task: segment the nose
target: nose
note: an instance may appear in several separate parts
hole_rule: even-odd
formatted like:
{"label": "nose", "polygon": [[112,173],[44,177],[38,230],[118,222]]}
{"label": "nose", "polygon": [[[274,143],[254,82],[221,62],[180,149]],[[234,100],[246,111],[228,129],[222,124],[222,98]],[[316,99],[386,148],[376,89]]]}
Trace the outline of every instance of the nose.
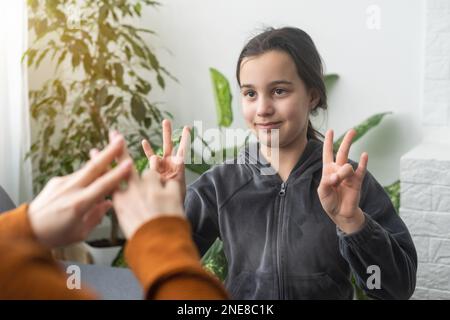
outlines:
{"label": "nose", "polygon": [[262,117],[267,117],[273,115],[273,114],[275,110],[272,101],[269,97],[264,96],[260,96],[257,103],[257,116]]}

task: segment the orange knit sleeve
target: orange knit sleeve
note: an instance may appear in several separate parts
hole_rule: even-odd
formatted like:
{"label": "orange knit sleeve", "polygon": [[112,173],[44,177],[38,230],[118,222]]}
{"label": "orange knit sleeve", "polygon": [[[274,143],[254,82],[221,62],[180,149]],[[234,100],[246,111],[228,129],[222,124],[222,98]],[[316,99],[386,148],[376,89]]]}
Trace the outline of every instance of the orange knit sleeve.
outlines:
{"label": "orange knit sleeve", "polygon": [[66,275],[58,264],[48,255],[48,251],[37,243],[28,239],[10,238],[0,237],[0,254],[2,258],[0,265],[0,299],[92,299],[96,297],[87,289],[81,284],[81,289],[68,289]]}
{"label": "orange knit sleeve", "polygon": [[30,224],[27,213],[29,205],[25,204],[15,209],[1,214],[0,215],[0,237],[15,237],[26,238],[35,240],[35,236]]}
{"label": "orange knit sleeve", "polygon": [[148,222],[139,229],[127,243],[125,254],[128,263],[143,286],[147,299],[225,299],[229,297],[221,282],[202,268],[198,252],[192,240],[190,225],[185,219],[177,217],[161,217]]}
{"label": "orange knit sleeve", "polygon": [[53,258],[50,251],[42,246],[38,243],[31,226],[28,217],[28,205],[23,205],[18,208],[0,215],[0,254],[1,258],[0,269],[0,299],[91,299],[96,297],[89,290],[81,288],[82,290],[74,289],[72,290],[67,287],[67,276]]}
{"label": "orange knit sleeve", "polygon": [[[200,263],[198,253],[192,241],[190,226],[186,220],[178,217],[161,217],[148,222],[138,230],[128,243],[126,249],[126,257],[129,264],[144,288],[147,299],[227,299],[228,295],[221,282],[203,269]],[[60,266],[56,263],[47,250],[37,243],[30,225],[27,214],[27,205],[0,216],[0,253],[2,260],[0,267],[0,299],[93,299],[97,297],[86,288],[70,290],[67,285],[67,278]]]}

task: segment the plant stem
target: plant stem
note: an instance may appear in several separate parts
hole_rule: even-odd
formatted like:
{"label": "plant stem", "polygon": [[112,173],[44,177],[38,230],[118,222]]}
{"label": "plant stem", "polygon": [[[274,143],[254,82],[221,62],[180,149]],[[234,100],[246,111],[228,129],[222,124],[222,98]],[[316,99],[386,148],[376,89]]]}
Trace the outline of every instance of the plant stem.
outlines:
{"label": "plant stem", "polygon": [[111,246],[114,246],[118,244],[120,242],[118,241],[119,225],[118,220],[116,214],[114,210],[112,210],[111,217],[111,231],[110,238]]}

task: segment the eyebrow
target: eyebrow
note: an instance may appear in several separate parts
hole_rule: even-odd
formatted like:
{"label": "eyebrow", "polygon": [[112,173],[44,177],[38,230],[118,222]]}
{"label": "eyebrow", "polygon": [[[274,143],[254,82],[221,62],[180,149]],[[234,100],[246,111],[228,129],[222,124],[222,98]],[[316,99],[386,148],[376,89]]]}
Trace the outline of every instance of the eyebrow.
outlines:
{"label": "eyebrow", "polygon": [[[277,80],[269,83],[270,86],[281,84],[284,84],[290,85],[294,84],[290,81],[284,80]],[[254,85],[250,84],[243,84],[239,87],[242,88],[254,88]]]}

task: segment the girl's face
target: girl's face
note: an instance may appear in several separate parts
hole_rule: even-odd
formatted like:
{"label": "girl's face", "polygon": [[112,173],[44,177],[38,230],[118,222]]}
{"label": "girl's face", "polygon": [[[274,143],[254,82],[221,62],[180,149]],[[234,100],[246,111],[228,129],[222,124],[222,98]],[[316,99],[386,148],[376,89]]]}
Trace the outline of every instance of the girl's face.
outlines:
{"label": "girl's face", "polygon": [[241,91],[243,114],[249,128],[254,132],[261,143],[269,147],[278,147],[271,144],[272,130],[279,129],[279,147],[287,147],[301,139],[306,139],[309,112],[318,102],[319,98],[314,98],[311,90],[307,90],[304,83],[297,73],[296,65],[290,56],[285,52],[273,50],[260,55],[244,58],[241,64],[240,75]]}

